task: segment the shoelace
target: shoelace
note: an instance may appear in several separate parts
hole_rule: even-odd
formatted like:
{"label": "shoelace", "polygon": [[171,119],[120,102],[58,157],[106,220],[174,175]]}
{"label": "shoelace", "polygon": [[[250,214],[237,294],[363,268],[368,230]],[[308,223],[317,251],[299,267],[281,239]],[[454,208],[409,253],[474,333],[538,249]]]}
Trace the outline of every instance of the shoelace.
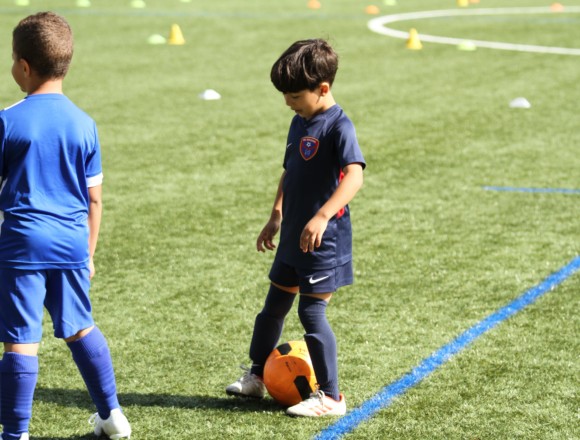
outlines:
{"label": "shoelace", "polygon": [[305,401],[311,403],[315,403],[311,401],[317,400],[320,405],[324,405],[324,400],[325,394],[322,390],[318,389],[315,392],[311,393],[307,401]]}
{"label": "shoelace", "polygon": [[245,383],[251,380],[251,369],[245,365],[241,364],[243,365],[238,366],[244,371],[244,375],[240,378],[240,382],[243,383]]}

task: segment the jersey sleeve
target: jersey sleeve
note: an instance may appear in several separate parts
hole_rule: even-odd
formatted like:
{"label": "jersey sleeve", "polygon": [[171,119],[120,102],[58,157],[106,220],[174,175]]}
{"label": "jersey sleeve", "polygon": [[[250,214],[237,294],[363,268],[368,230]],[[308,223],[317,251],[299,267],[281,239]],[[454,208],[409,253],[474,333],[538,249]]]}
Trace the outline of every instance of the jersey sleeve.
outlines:
{"label": "jersey sleeve", "polygon": [[90,151],[87,157],[85,164],[85,170],[87,181],[87,186],[90,187],[97,186],[101,184],[103,180],[101,157],[100,144],[97,129],[95,124],[93,127],[94,140],[93,138],[93,147]]}
{"label": "jersey sleeve", "polygon": [[[4,123],[1,112],[0,113],[0,185],[1,183],[3,178],[4,172],[4,156],[5,132]],[[0,188],[1,190],[1,185]]]}
{"label": "jersey sleeve", "polygon": [[352,163],[360,163],[363,169],[367,166],[358,142],[354,126],[349,118],[344,118],[338,122],[335,128],[336,132],[338,155],[341,168],[343,168]]}

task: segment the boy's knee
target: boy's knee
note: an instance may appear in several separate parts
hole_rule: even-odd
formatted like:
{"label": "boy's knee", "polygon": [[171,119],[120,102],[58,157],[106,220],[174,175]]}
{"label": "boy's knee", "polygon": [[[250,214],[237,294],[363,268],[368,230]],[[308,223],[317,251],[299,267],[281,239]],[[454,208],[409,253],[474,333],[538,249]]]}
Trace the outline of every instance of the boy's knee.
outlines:
{"label": "boy's knee", "polygon": [[292,306],[296,295],[283,290],[272,284],[268,293],[263,309],[258,316],[265,316],[277,319],[285,318]]}
{"label": "boy's knee", "polygon": [[303,326],[308,333],[309,329],[316,325],[322,321],[326,321],[326,309],[328,302],[324,299],[310,296],[302,295],[298,306],[298,315]]}
{"label": "boy's knee", "polygon": [[91,332],[95,327],[96,326],[91,326],[91,327],[78,331],[77,333],[67,338],[64,338],[65,342],[69,343],[74,342],[82,338]]}

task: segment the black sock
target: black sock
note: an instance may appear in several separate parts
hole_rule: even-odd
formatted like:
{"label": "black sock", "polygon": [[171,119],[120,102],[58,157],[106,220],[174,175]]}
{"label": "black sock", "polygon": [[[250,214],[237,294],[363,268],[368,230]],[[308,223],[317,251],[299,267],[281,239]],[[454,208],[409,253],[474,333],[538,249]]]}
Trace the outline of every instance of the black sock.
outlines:
{"label": "black sock", "polygon": [[284,320],[291,308],[296,295],[284,291],[273,285],[271,285],[262,310],[256,317],[253,334],[250,346],[250,357],[253,362],[250,372],[262,377],[264,365],[267,358],[278,342],[282,333]]}
{"label": "black sock", "polygon": [[304,336],[309,352],[319,387],[328,396],[338,401],[339,399],[337,353],[336,339],[333,331],[330,326],[326,317],[326,313],[327,301],[319,298],[301,295],[299,304],[298,314],[306,332]]}

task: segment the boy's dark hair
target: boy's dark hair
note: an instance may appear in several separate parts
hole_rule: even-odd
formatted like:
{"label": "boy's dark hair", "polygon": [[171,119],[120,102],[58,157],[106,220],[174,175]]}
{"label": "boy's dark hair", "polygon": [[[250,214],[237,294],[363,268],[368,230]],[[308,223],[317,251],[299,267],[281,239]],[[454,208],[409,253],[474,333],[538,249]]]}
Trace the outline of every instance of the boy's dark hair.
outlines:
{"label": "boy's dark hair", "polygon": [[73,54],[73,39],[71,27],[64,18],[52,12],[42,12],[29,16],[19,22],[13,31],[13,51],[16,59],[24,59],[41,78],[48,79],[55,79],[64,78],[68,70]]}
{"label": "boy's dark hair", "polygon": [[307,89],[311,91],[315,89],[323,82],[327,82],[332,86],[338,67],[338,55],[326,41],[321,39],[309,39],[295,42],[284,52],[274,64],[271,70],[271,80],[277,90],[283,93],[292,93]]}

